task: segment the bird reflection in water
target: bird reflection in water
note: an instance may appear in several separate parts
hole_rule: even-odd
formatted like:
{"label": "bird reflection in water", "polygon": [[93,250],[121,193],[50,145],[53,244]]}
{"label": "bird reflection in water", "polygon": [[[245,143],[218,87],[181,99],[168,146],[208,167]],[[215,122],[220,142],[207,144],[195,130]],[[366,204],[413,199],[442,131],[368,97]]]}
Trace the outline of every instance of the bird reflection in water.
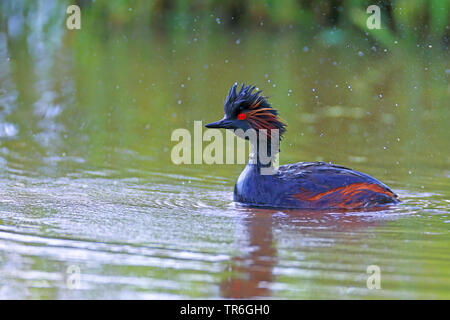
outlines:
{"label": "bird reflection in water", "polygon": [[[227,276],[220,284],[221,295],[225,298],[246,298],[271,297],[271,285],[275,280],[274,269],[278,262],[277,250],[274,237],[273,230],[286,225],[297,231],[299,238],[310,238],[316,232],[319,237],[323,237],[324,229],[329,229],[331,234],[337,235],[341,232],[355,231],[380,224],[381,220],[371,215],[362,215],[337,211],[329,212],[319,211],[278,210],[240,207],[236,207],[243,216],[241,228],[247,235],[246,251],[232,258],[227,265],[226,272]],[[336,241],[346,241],[347,237],[336,236]],[[376,209],[369,209],[362,212],[377,211]]]}

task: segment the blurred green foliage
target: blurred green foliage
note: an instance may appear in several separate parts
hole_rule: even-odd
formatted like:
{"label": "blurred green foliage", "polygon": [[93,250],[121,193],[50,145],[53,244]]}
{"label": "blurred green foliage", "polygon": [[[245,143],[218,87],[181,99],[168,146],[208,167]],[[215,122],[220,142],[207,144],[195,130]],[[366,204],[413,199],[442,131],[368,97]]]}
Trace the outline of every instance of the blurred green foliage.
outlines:
{"label": "blurred green foliage", "polygon": [[[98,23],[99,19],[107,22],[108,32],[126,29],[131,29],[140,32],[153,31],[159,33],[195,32],[195,26],[200,22],[204,23],[211,32],[219,30],[229,30],[240,31],[253,30],[269,32],[277,32],[289,29],[295,29],[311,35],[329,30],[343,29],[347,32],[364,34],[368,33],[371,38],[385,46],[393,45],[393,39],[406,39],[413,43],[421,40],[441,42],[448,47],[450,32],[450,1],[442,0],[328,0],[324,1],[296,0],[232,0],[228,1],[212,0],[155,0],[151,1],[121,0],[111,1],[103,0],[95,1],[79,0],[78,4],[92,17],[98,18],[89,20]],[[382,26],[380,30],[369,30],[365,24],[369,15],[366,11],[367,7],[373,4],[378,5],[381,10]],[[339,33],[335,33],[335,38],[331,41],[339,41]]]}
{"label": "blurred green foliage", "polygon": [[[340,44],[350,39],[363,38],[371,45],[380,45],[388,48],[396,45],[398,40],[405,40],[402,45],[413,47],[420,43],[440,44],[448,50],[450,34],[450,1],[446,0],[271,0],[191,0],[152,0],[148,1],[130,0],[75,0],[82,10],[83,25],[103,38],[123,32],[137,36],[156,36],[162,38],[184,39],[189,35],[214,35],[221,32],[235,34],[255,31],[267,34],[278,35],[283,32],[297,32],[300,38],[325,42],[330,45]],[[59,15],[62,8],[74,2],[69,0],[43,1],[1,1],[0,6],[0,29],[8,29],[10,17],[18,14],[27,17],[39,7],[47,7]],[[381,8],[381,29],[367,29],[366,22],[370,14],[366,13],[367,6],[376,4]]]}

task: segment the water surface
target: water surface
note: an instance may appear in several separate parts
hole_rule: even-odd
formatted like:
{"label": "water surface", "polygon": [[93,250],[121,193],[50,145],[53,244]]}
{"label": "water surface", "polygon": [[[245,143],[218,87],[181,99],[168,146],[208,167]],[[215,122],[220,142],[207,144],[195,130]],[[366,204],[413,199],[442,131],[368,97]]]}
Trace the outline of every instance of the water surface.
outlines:
{"label": "water surface", "polygon": [[[123,32],[102,35],[86,24],[82,31],[68,32],[57,23],[45,30],[37,25],[16,33],[0,29],[0,299],[251,298],[260,297],[297,299],[390,298],[450,298],[450,186],[449,75],[448,53],[439,46],[389,50],[368,46],[364,39],[333,45],[317,42],[313,44],[294,31],[269,37],[251,33],[178,37],[146,36]],[[230,85],[236,81],[257,84],[290,125],[282,144],[281,163],[304,161],[330,161],[376,176],[399,194],[402,204],[380,211],[346,212],[308,212],[244,208],[232,203],[233,185],[244,165],[174,165],[170,158],[172,131],[177,128],[193,129],[194,121],[212,122],[222,117],[224,99]],[[381,267],[381,290],[369,290],[366,285],[368,265]],[[81,272],[80,287],[72,290],[69,284],[73,268]]]}

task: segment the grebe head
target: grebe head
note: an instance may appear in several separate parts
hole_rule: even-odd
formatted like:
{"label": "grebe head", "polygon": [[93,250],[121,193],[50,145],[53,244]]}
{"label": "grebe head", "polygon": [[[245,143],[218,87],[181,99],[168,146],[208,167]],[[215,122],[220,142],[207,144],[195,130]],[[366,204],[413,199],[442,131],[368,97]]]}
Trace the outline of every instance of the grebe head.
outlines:
{"label": "grebe head", "polygon": [[224,118],[218,121],[206,125],[207,128],[222,128],[235,130],[241,128],[244,132],[251,128],[259,132],[262,128],[266,131],[268,140],[270,140],[271,134],[271,130],[278,129],[280,138],[286,130],[286,124],[282,122],[278,114],[277,110],[273,109],[268,102],[266,97],[260,95],[261,91],[254,92],[255,86],[242,84],[238,94],[237,89],[237,82],[231,88],[229,92],[224,105]]}

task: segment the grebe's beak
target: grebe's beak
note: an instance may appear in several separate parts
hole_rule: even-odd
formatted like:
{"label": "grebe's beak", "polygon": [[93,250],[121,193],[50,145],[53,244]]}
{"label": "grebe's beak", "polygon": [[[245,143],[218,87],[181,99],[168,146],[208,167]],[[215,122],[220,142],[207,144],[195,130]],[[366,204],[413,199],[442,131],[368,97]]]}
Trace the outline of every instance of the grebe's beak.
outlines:
{"label": "grebe's beak", "polygon": [[233,125],[233,121],[224,118],[220,120],[215,122],[210,123],[205,125],[206,128],[220,128],[229,129],[233,129],[236,127]]}

